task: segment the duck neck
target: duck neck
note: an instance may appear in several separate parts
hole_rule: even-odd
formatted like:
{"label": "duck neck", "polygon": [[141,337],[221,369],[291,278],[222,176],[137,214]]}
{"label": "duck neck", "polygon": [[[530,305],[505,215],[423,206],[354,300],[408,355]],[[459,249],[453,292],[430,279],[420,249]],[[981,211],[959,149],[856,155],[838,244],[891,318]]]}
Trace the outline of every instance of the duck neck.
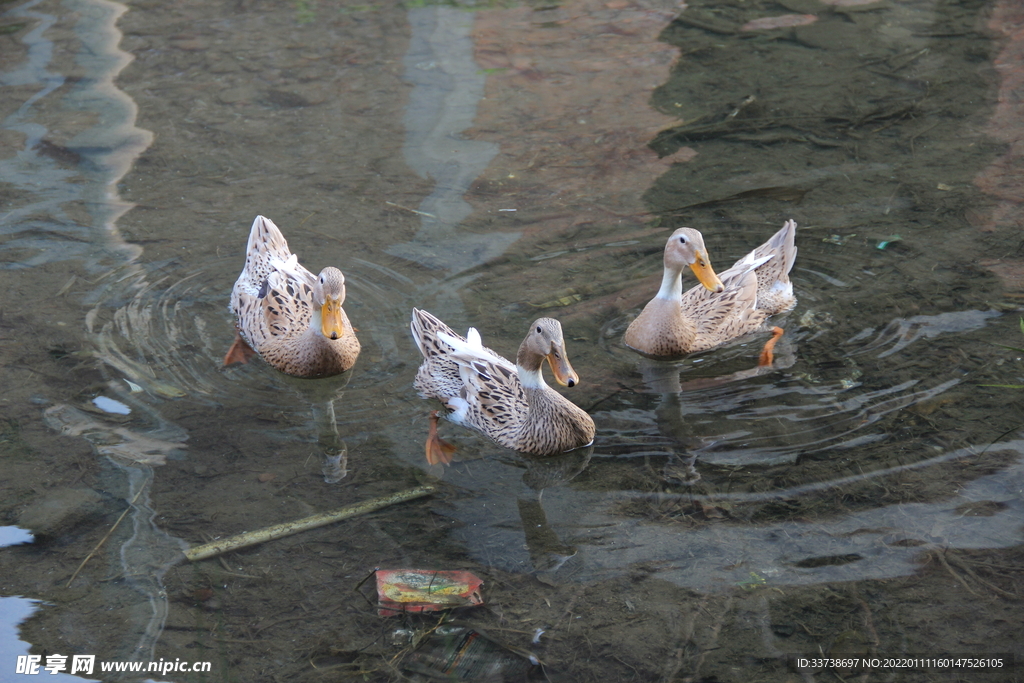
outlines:
{"label": "duck neck", "polygon": [[517,370],[520,381],[524,389],[531,390],[541,390],[547,388],[541,369],[544,357],[525,349],[525,342],[520,347],[517,356]]}
{"label": "duck neck", "polygon": [[315,339],[325,337],[321,331],[324,326],[324,318],[319,311],[319,306],[313,306],[312,315],[309,316],[309,326],[301,335],[308,339]]}
{"label": "duck neck", "polygon": [[520,382],[524,389],[529,390],[542,390],[548,388],[541,371],[539,367],[534,370],[528,370],[521,365],[517,364],[517,369]]}
{"label": "duck neck", "polygon": [[659,299],[674,301],[680,301],[682,294],[682,270],[665,263],[661,286],[656,296]]}
{"label": "duck neck", "polygon": [[322,343],[325,339],[322,333],[322,317],[319,308],[314,306],[314,308],[307,329],[301,333],[301,337],[306,344],[317,344]]}

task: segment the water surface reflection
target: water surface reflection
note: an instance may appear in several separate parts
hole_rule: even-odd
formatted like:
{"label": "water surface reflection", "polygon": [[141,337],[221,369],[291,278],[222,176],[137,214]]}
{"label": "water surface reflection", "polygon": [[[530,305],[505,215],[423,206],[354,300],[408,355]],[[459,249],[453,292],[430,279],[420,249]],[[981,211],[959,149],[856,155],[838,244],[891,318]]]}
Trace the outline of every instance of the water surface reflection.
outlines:
{"label": "water surface reflection", "polygon": [[[92,652],[105,659],[209,658],[221,678],[317,680],[325,673],[396,680],[402,647],[354,588],[373,566],[469,568],[484,577],[488,609],[459,615],[501,642],[536,653],[559,680],[673,680],[676,676],[789,680],[793,653],[981,653],[1020,648],[1007,629],[982,627],[1020,620],[1016,582],[1022,529],[1020,411],[1015,392],[982,385],[1020,382],[1020,360],[998,344],[1018,345],[1015,224],[972,185],[1001,150],[981,129],[999,96],[978,73],[992,45],[976,29],[981,10],[917,0],[896,5],[785,3],[815,22],[753,33],[741,27],[780,11],[757,3],[572,2],[555,7],[486,8],[200,3],[125,6],[103,0],[39,1],[8,9],[5,20],[29,22],[9,40],[22,51],[0,78],[5,94],[3,134],[16,151],[1,158],[6,206],[0,219],[6,290],[18,293],[2,312],[4,514],[15,525],[47,505],[61,511],[33,529],[37,541],[3,549],[4,594],[48,601],[21,628],[35,652]],[[448,423],[441,432],[460,449],[452,467],[427,467],[421,450],[430,408],[410,387],[419,358],[407,331],[412,306],[431,309],[459,330],[473,324],[502,355],[513,355],[524,325],[541,313],[560,318],[582,383],[567,395],[594,415],[599,434],[593,449],[541,461],[510,453]],[[752,371],[761,336],[670,364],[642,360],[620,345],[621,332],[657,287],[666,230],[686,223],[703,229],[714,261],[725,264],[748,252],[769,225],[798,220],[797,296],[774,368]],[[262,364],[220,369],[232,332],[226,299],[242,262],[247,226],[258,212],[274,217],[305,264],[340,264],[349,282],[349,312],[365,350],[351,374],[322,382],[291,381]],[[435,479],[442,495],[195,565],[178,563],[181,548],[414,486]],[[69,585],[74,570],[127,509],[125,520]],[[325,483],[324,448],[346,454]]]}

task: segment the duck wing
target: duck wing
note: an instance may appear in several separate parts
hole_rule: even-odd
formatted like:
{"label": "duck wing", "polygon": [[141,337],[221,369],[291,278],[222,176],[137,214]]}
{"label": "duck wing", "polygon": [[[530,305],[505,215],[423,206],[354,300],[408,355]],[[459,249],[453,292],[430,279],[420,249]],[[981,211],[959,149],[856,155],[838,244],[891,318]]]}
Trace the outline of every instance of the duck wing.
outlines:
{"label": "duck wing", "polygon": [[[483,345],[479,332],[474,328],[470,328],[465,338],[455,332],[440,319],[426,311],[414,309],[410,328],[415,342],[424,359],[413,384],[421,396],[438,398],[449,404],[454,399],[466,400],[468,395],[474,391],[476,382],[487,383],[491,378],[511,375],[517,385],[519,384],[516,366]],[[474,363],[479,364],[479,370],[488,380],[475,379],[472,371],[464,375],[465,370],[472,367]],[[491,366],[498,369],[490,370]]]}
{"label": "duck wing", "polygon": [[529,405],[515,367],[502,358],[492,359],[455,354],[453,358],[458,363],[463,386],[463,390],[459,397],[449,402],[455,411],[450,418],[454,421],[475,427],[497,442],[507,446],[529,413]]}
{"label": "duck wing", "polygon": [[716,347],[732,339],[754,331],[760,328],[767,316],[766,312],[757,308],[758,281],[754,270],[763,263],[763,259],[753,257],[753,252],[721,274],[720,278],[725,288],[720,294],[712,292],[701,285],[692,288],[683,294],[681,303],[683,314],[693,320],[697,329],[692,351],[701,351]]}
{"label": "duck wing", "polygon": [[313,289],[311,285],[299,281],[288,273],[273,269],[267,277],[257,295],[262,306],[266,334],[273,337],[286,337],[293,334],[300,334],[308,328],[312,319],[313,303]]}
{"label": "duck wing", "polygon": [[290,252],[286,239],[273,221],[259,214],[255,219],[251,227],[246,249],[246,259],[243,271],[243,275],[254,290],[258,290],[271,272],[277,269],[277,264],[286,262],[293,258],[297,265],[297,257]]}
{"label": "duck wing", "polygon": [[796,300],[789,274],[794,264],[797,253],[795,239],[796,221],[788,220],[781,229],[767,241],[752,252],[755,258],[769,258],[755,270],[758,283],[757,308],[764,310],[770,315],[782,312],[795,306]]}

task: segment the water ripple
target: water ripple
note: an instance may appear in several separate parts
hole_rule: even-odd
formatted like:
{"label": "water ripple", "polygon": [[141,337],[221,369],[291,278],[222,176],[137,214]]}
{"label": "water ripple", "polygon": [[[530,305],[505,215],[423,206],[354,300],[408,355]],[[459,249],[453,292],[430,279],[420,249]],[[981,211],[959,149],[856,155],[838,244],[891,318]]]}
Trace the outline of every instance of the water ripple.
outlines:
{"label": "water ripple", "polygon": [[[138,386],[156,400],[184,398],[210,405],[246,405],[290,409],[291,402],[281,400],[281,396],[324,385],[347,392],[345,420],[354,420],[372,407],[372,402],[360,402],[358,396],[394,379],[403,368],[398,345],[407,345],[405,312],[411,309],[415,288],[409,279],[380,264],[356,258],[344,264],[348,293],[346,306],[364,348],[354,370],[339,378],[314,382],[290,378],[257,359],[246,365],[221,368],[223,357],[234,335],[233,321],[227,307],[231,284],[223,281],[223,273],[231,270],[227,260],[211,260],[200,268],[174,281],[168,276],[153,280],[129,268],[125,280],[111,274],[112,285],[103,287],[86,318],[87,330],[95,349],[93,353],[111,376],[125,380],[124,392]],[[308,411],[308,402],[298,401],[296,410]],[[395,303],[399,300],[409,301],[409,309]]]}

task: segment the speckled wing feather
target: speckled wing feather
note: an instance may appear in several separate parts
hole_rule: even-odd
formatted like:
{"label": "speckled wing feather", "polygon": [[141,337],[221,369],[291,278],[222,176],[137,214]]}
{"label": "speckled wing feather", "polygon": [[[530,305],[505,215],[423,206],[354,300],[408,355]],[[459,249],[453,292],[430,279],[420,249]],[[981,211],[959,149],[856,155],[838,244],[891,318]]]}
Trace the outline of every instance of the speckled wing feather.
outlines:
{"label": "speckled wing feather", "polygon": [[245,266],[242,272],[246,275],[246,289],[255,296],[270,274],[276,270],[275,262],[285,262],[293,257],[289,249],[286,239],[274,223],[260,215],[255,221],[248,237]]}
{"label": "speckled wing feather", "polygon": [[260,291],[266,294],[260,298],[263,307],[265,324],[261,329],[266,335],[274,337],[284,337],[301,331],[309,327],[313,308],[313,289],[309,284],[297,282],[293,277],[279,271],[272,271]]}
{"label": "speckled wing feather", "polygon": [[789,274],[794,264],[797,253],[795,242],[796,221],[788,220],[778,232],[753,252],[755,258],[771,257],[755,269],[758,284],[757,299],[757,308],[766,311],[768,315],[776,314],[793,308],[797,304]]}
{"label": "speckled wing feather", "polygon": [[439,398],[453,411],[448,417],[454,422],[476,428],[502,445],[510,446],[509,434],[518,429],[529,408],[514,364],[482,345],[479,333],[471,327],[467,339],[456,333],[442,321],[426,311],[414,309],[411,324],[412,334],[424,360],[416,375],[414,386],[421,396]]}
{"label": "speckled wing feather", "polygon": [[450,398],[458,396],[462,390],[462,382],[458,365],[447,356],[454,351],[453,347],[442,340],[440,333],[463,339],[444,323],[429,313],[414,308],[410,326],[413,338],[424,359],[414,380],[414,387],[422,398],[437,398],[447,403]]}
{"label": "speckled wing feather", "polygon": [[435,316],[426,311],[414,308],[410,328],[414,341],[422,355],[427,359],[442,357],[453,352],[455,348],[440,338],[441,333],[456,338],[465,342],[466,340]]}
{"label": "speckled wing feather", "polygon": [[518,446],[514,438],[529,413],[530,408],[514,366],[498,356],[499,363],[491,359],[468,358],[456,352],[452,358],[459,364],[461,377],[464,383],[463,400],[474,397],[466,402],[465,415],[456,421],[476,428],[501,445],[512,448]]}
{"label": "speckled wing feather", "polygon": [[468,339],[460,335],[439,319],[428,312],[414,308],[410,327],[413,338],[424,359],[413,384],[420,396],[438,398],[445,402],[454,397],[465,395],[465,387],[461,372],[461,365],[455,358],[456,346],[474,349],[477,355],[496,359],[515,375],[515,366],[482,344],[479,334],[474,328],[470,328]]}
{"label": "speckled wing feather", "polygon": [[274,223],[260,216],[255,222],[248,238],[245,267],[233,290],[232,309],[238,319],[248,321],[239,328],[248,344],[259,353],[269,339],[283,337],[306,328],[311,318],[315,276],[298,263],[297,256],[291,253],[283,235]]}
{"label": "speckled wing feather", "polygon": [[721,274],[720,278],[725,288],[722,293],[714,293],[699,285],[683,293],[681,305],[684,315],[695,322],[697,330],[691,353],[711,349],[731,339],[759,328],[767,316],[766,312],[756,309],[758,283],[754,270],[754,261],[740,266],[740,262]]}

